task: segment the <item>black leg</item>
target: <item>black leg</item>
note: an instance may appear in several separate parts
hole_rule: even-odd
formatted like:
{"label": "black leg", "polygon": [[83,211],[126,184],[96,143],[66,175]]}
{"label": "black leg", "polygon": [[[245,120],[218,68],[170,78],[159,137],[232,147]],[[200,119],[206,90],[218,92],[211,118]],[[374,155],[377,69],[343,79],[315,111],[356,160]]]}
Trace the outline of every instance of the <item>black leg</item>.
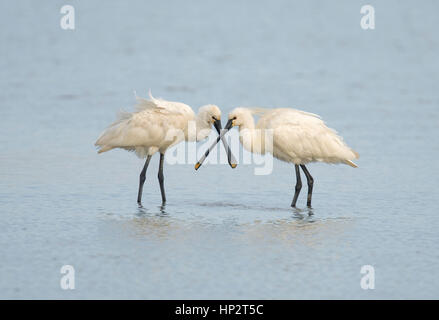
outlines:
{"label": "black leg", "polygon": [[159,167],[158,178],[160,185],[161,194],[162,198],[162,204],[165,204],[166,202],[166,198],[164,186],[164,179],[163,170],[164,154],[161,153],[160,156],[160,162]]}
{"label": "black leg", "polygon": [[137,202],[141,207],[141,203],[143,187],[145,180],[146,171],[150,161],[151,157],[152,156],[148,155],[144,166],[140,174],[139,182],[139,186]]}
{"label": "black leg", "polygon": [[291,207],[295,207],[296,205],[297,200],[301,189],[302,188],[302,184],[300,174],[299,166],[297,165],[295,165],[296,179],[295,193],[293,199],[291,206]]}
{"label": "black leg", "polygon": [[306,165],[300,165],[306,176],[308,185],[308,189],[307,204],[308,207],[311,207],[311,203],[313,186],[314,180],[305,166]]}

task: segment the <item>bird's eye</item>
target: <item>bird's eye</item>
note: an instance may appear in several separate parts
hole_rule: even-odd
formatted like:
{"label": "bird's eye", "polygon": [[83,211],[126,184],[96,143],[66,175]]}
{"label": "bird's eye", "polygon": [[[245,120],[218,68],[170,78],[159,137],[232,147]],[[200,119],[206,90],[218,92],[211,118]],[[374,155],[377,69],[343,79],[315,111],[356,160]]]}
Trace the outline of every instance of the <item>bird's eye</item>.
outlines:
{"label": "bird's eye", "polygon": [[238,118],[236,116],[232,118],[232,120],[236,120]]}
{"label": "bird's eye", "polygon": [[212,116],[212,119],[216,121],[217,120],[215,116]]}

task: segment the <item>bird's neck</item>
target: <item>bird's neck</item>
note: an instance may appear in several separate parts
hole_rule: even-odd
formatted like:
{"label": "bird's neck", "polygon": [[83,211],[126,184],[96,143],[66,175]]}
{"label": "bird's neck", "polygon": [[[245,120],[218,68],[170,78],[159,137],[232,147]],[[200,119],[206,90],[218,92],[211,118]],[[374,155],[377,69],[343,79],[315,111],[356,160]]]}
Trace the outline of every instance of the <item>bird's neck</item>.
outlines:
{"label": "bird's neck", "polygon": [[201,115],[197,115],[196,119],[195,120],[196,140],[197,141],[203,140],[204,139],[210,134],[211,128],[211,123],[205,120],[205,117]]}
{"label": "bird's neck", "polygon": [[240,138],[241,143],[245,149],[251,152],[256,153],[265,154],[265,147],[264,130],[260,130],[255,128],[255,123],[252,115],[251,117],[246,118],[244,122],[239,126]]}

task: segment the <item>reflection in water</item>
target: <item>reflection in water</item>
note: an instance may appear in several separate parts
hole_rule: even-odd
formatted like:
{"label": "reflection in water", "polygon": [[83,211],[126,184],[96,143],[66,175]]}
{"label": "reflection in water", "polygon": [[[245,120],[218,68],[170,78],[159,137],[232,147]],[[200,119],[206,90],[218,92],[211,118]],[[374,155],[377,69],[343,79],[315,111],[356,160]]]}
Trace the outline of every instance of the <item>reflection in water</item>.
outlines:
{"label": "reflection in water", "polygon": [[294,213],[293,216],[298,219],[301,220],[305,219],[309,222],[313,222],[314,221],[311,217],[315,214],[314,213],[312,208],[301,209],[297,208],[292,208]]}
{"label": "reflection in water", "polygon": [[168,219],[169,215],[165,212],[161,212],[153,214],[145,212],[141,212],[140,214],[137,214],[135,218],[125,221],[125,226],[130,236],[134,235],[134,236],[138,237],[147,238],[154,240],[163,240],[167,239],[172,238],[171,233],[180,227],[176,224],[174,219]]}
{"label": "reflection in water", "polygon": [[172,238],[169,233],[180,228],[180,224],[176,218],[172,218],[169,213],[165,211],[166,207],[165,204],[157,207],[158,210],[154,210],[141,206],[137,207],[136,211],[132,213],[104,213],[104,217],[107,222],[112,222],[117,224],[116,227],[130,237],[134,236],[135,237],[149,238],[151,240],[160,240]]}
{"label": "reflection in water", "polygon": [[[140,207],[135,213],[122,216],[111,214],[106,216],[122,218],[122,226],[129,237],[140,237],[152,241],[159,241],[170,240],[180,242],[192,238],[204,238],[208,233],[210,241],[216,237],[220,238],[225,234],[229,234],[230,238],[242,243],[260,245],[261,242],[268,243],[281,241],[289,245],[294,244],[313,246],[336,239],[340,238],[347,228],[351,228],[353,220],[347,217],[332,217],[316,214],[312,208],[272,208],[257,206],[250,206],[238,204],[213,202],[213,203],[196,204],[203,207],[222,207],[228,214],[218,211],[212,215],[210,210],[203,213],[197,211],[196,215],[183,215],[179,212],[172,212],[173,208],[167,209],[165,205],[157,206],[157,210]],[[239,215],[232,210],[240,210]],[[263,211],[263,215],[254,211]]]}
{"label": "reflection in water", "polygon": [[[141,217],[145,215],[152,214],[147,211],[150,211],[146,208],[142,206],[139,206],[138,209],[137,213],[135,215],[139,217]],[[163,204],[159,206],[158,205],[159,213],[157,213],[154,215],[163,216],[161,215],[166,216],[170,215],[165,211],[166,206],[167,205]]]}

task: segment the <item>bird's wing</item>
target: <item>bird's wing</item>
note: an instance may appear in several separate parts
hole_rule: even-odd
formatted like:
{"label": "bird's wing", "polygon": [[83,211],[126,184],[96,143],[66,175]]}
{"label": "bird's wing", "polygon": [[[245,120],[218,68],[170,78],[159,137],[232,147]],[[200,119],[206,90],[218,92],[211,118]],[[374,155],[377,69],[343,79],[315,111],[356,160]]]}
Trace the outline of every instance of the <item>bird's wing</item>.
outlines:
{"label": "bird's wing", "polygon": [[192,109],[187,105],[183,103],[177,102],[168,101],[160,98],[154,98],[149,90],[149,100],[136,95],[137,104],[136,107],[137,112],[141,112],[146,110],[159,113],[166,114],[173,114],[189,116],[194,114]]}
{"label": "bird's wing", "polygon": [[118,115],[117,119],[100,135],[96,143],[104,152],[116,147],[126,148],[140,146],[156,146],[162,144],[169,130],[173,130],[184,129],[192,118],[194,114],[191,108],[183,103],[171,102],[160,99],[154,99],[150,93],[150,100],[136,96],[137,101],[136,112],[131,112],[121,111]]}
{"label": "bird's wing", "polygon": [[318,115],[294,109],[288,108],[278,108],[276,109],[262,109],[264,110],[259,120],[256,125],[256,128],[263,129],[275,129],[283,126],[304,127],[313,126],[318,128],[325,125],[324,123]]}
{"label": "bird's wing", "polygon": [[289,159],[302,157],[305,158],[312,158],[315,149],[314,142],[314,136],[319,134],[325,126],[319,116],[298,110],[289,108],[267,109],[260,118],[256,126],[257,129],[269,129],[273,130],[273,155],[285,161],[289,161]]}
{"label": "bird's wing", "polygon": [[273,143],[275,152],[277,151],[281,157],[284,155],[302,162],[317,161],[323,161],[331,163],[336,163],[347,160],[352,160],[357,158],[358,154],[347,146],[342,137],[338,135],[334,129],[328,127],[321,119],[302,111],[287,109],[288,111],[281,110],[279,115],[266,120],[266,128],[270,128],[274,130]]}
{"label": "bird's wing", "polygon": [[274,109],[265,108],[261,107],[246,107],[246,109],[250,110],[250,112],[254,115],[262,116],[266,114],[272,110]]}
{"label": "bird's wing", "polygon": [[253,115],[262,116],[268,116],[275,113],[282,112],[291,114],[294,113],[301,115],[306,116],[312,117],[320,119],[321,118],[320,116],[316,114],[303,111],[297,109],[289,108],[279,108],[271,109],[273,108],[253,107],[245,107],[249,110],[250,110]]}

